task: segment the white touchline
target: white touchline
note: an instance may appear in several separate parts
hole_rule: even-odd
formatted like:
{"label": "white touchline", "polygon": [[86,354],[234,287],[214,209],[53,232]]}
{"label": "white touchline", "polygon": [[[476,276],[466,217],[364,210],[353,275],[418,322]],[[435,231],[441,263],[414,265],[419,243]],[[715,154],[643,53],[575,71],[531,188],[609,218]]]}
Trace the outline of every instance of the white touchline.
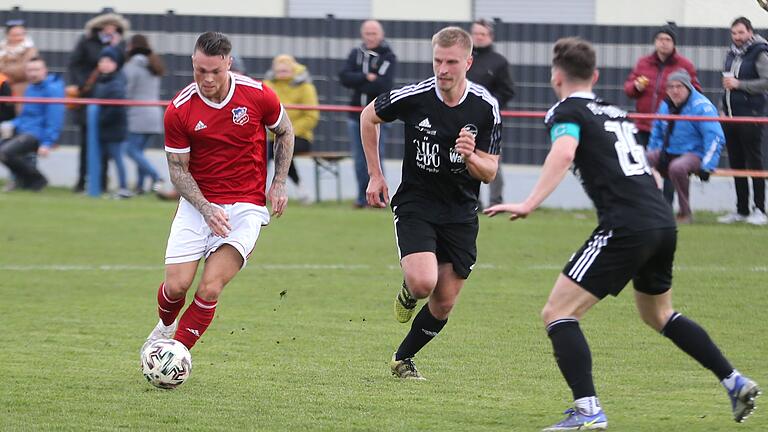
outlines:
{"label": "white touchline", "polygon": [[[6,264],[0,266],[0,271],[12,271],[21,272],[44,271],[64,272],[71,271],[160,271],[164,269],[164,265],[138,265],[116,264],[93,265],[77,264],[45,264],[41,265],[29,264]],[[312,264],[308,263],[286,264],[268,264],[250,263],[245,271],[253,268],[265,270],[294,270],[298,271],[305,270],[360,270],[383,269],[393,271],[400,270],[400,266],[391,264],[379,266],[363,264]],[[697,273],[747,272],[762,273],[768,272],[768,266],[701,266],[675,265],[674,271]],[[503,264],[483,263],[475,265],[474,270],[524,270],[543,271],[561,270],[564,265],[556,264],[537,264],[520,266],[513,264]]]}

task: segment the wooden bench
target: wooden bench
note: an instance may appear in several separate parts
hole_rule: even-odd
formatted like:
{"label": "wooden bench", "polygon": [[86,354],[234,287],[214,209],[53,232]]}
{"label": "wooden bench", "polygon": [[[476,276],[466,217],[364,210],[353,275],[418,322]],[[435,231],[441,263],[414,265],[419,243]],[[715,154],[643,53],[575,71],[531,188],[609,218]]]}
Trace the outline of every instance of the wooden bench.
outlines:
{"label": "wooden bench", "polygon": [[340,203],[342,194],[341,189],[341,183],[339,163],[343,160],[351,157],[351,153],[340,151],[311,151],[309,152],[296,153],[294,157],[306,157],[311,158],[314,162],[315,192],[315,202],[321,202],[321,191],[320,182],[324,174],[330,174],[331,178],[334,178],[336,182],[336,200]]}
{"label": "wooden bench", "polygon": [[712,172],[711,176],[732,177],[745,177],[764,178],[768,178],[768,171],[762,170],[753,170],[731,169],[717,169]]}

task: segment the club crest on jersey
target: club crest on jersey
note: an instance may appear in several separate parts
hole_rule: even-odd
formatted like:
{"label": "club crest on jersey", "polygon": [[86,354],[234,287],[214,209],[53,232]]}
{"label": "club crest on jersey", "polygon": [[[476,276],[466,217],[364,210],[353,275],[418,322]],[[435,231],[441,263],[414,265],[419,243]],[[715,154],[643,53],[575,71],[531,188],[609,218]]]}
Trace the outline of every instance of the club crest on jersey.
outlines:
{"label": "club crest on jersey", "polygon": [[475,137],[477,137],[478,132],[478,128],[476,125],[472,124],[468,124],[462,127],[463,130],[466,130]]}
{"label": "club crest on jersey", "polygon": [[249,117],[247,113],[247,107],[238,107],[231,110],[233,115],[232,119],[234,123],[241,126],[249,122]]}

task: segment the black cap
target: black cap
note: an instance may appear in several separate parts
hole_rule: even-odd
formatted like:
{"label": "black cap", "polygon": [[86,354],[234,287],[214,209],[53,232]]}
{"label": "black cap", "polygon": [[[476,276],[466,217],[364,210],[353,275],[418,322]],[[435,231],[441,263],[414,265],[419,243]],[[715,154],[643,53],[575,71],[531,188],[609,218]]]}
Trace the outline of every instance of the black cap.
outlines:
{"label": "black cap", "polygon": [[668,35],[672,38],[674,44],[677,44],[677,26],[673,23],[669,23],[665,25],[658,28],[654,34],[654,40],[660,33],[664,33]]}

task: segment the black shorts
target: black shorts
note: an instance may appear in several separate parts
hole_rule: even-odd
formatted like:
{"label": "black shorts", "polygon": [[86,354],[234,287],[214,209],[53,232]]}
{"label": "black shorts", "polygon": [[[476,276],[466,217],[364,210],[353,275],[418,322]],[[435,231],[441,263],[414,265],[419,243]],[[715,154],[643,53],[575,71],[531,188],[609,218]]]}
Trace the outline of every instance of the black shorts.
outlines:
{"label": "black shorts", "polygon": [[467,222],[438,224],[427,221],[412,214],[399,215],[395,214],[394,218],[396,239],[400,259],[410,254],[420,252],[431,252],[435,254],[439,263],[451,263],[456,274],[463,279],[467,279],[476,261],[477,255],[476,243],[479,227],[477,218]]}
{"label": "black shorts", "polygon": [[563,270],[563,274],[580,286],[601,299],[610,294],[616,297],[631,279],[635,289],[640,292],[652,295],[663,294],[671,288],[673,260],[676,247],[677,230],[673,227],[637,232],[605,230],[598,228],[579,250],[571,258]]}

